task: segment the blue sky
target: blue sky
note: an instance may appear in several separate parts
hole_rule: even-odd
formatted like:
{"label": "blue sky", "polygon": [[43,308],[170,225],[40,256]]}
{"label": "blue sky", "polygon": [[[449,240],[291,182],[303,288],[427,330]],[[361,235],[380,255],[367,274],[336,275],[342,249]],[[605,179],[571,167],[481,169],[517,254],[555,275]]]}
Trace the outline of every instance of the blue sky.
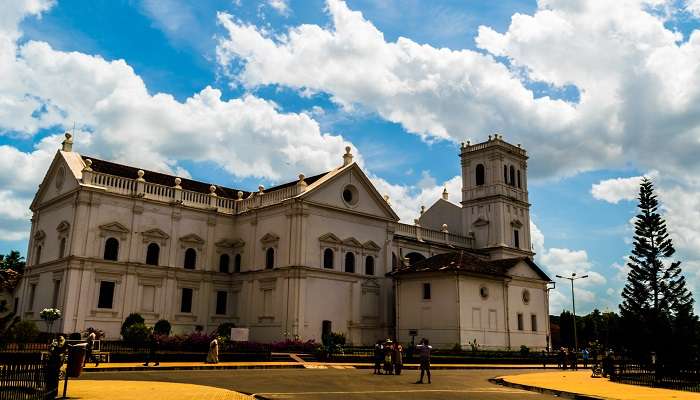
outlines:
{"label": "blue sky", "polygon": [[[170,95],[174,106],[186,105],[209,87],[220,92],[220,97],[202,102],[228,105],[246,97],[275,107],[275,115],[292,115],[297,119],[278,123],[308,130],[309,146],[333,158],[347,141],[356,148],[366,169],[392,194],[404,217],[435,200],[442,187],[459,175],[458,143],[464,140],[481,141],[495,131],[529,150],[531,217],[544,238],[538,241],[538,261],[551,272],[593,272],[598,277],[581,289],[581,310],[616,308],[622,283],[619,267],[628,251],[637,176],[651,172],[658,180],[662,195],[668,194],[669,220],[685,223],[698,182],[680,171],[696,169],[690,150],[698,149],[699,122],[692,104],[700,95],[686,87],[696,86],[692,71],[698,67],[693,52],[699,46],[689,38],[699,25],[700,5],[690,0],[654,4],[641,0],[620,7],[623,19],[610,23],[619,35],[629,35],[626,42],[609,32],[588,28],[602,11],[591,6],[576,8],[559,1],[481,1],[415,0],[281,1],[164,1],[48,1],[42,13],[26,9],[19,12],[15,27],[8,21],[4,32],[17,31],[15,57],[28,61],[42,51],[80,59],[75,65],[102,71],[119,70],[119,81],[142,81],[144,105],[157,102],[158,94]],[[0,97],[19,94],[22,99],[35,96],[43,105],[26,118],[33,121],[51,115],[51,105],[58,109],[55,121],[34,125],[0,114],[0,142],[15,158],[32,161],[63,130],[76,123],[82,136],[91,138],[83,148],[98,155],[126,161],[140,159],[114,141],[129,113],[116,117],[98,103],[70,105],[70,88],[93,85],[67,64],[48,70],[56,79],[19,89],[0,86]],[[244,170],[245,163],[219,158],[197,157],[166,143],[145,157],[157,168],[186,171],[196,179],[244,188],[273,184],[295,176],[297,167],[309,175],[336,161],[301,161]],[[0,253],[15,249],[26,252],[26,214],[9,216],[5,231],[0,228]],[[694,249],[693,225],[674,230],[692,284],[696,284],[700,255]],[[16,209],[27,202],[37,182],[6,179],[6,200]],[[343,75],[303,76],[304,67],[332,72],[339,47],[357,55],[348,60],[347,86]],[[397,82],[429,82],[431,88],[419,93],[397,93]],[[566,290],[553,293],[553,312],[569,305]],[[643,59],[649,70],[632,81],[627,76]],[[673,110],[659,110],[669,92],[680,102]],[[234,153],[249,137],[224,137]],[[50,48],[24,54],[18,50],[33,43],[46,43]],[[63,99],[56,93],[56,82],[71,82]],[[670,66],[659,60],[660,55],[687,58]],[[683,77],[676,85],[665,87],[664,76]],[[625,49],[648,43],[659,52]],[[150,136],[148,125],[129,140]],[[115,60],[123,60],[133,71],[120,70]],[[203,131],[183,128],[189,139]],[[261,138],[262,145],[278,146],[272,138]],[[343,43],[349,37],[368,38],[364,41]],[[324,35],[334,41],[332,45],[317,39]],[[625,27],[626,21],[638,21],[634,28]],[[270,46],[247,46],[268,40]],[[97,92],[95,98],[113,98]],[[274,63],[284,60],[276,72]],[[107,82],[113,75],[101,75]]]}

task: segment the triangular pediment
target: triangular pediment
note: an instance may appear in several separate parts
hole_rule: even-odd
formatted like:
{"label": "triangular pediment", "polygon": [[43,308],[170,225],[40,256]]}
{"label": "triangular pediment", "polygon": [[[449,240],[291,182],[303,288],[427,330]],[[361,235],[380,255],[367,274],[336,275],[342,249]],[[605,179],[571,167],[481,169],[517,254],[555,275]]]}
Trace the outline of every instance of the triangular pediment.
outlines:
{"label": "triangular pediment", "polygon": [[267,233],[260,239],[261,243],[270,243],[279,241],[279,236],[273,233]]}
{"label": "triangular pediment", "polygon": [[191,233],[180,238],[180,241],[186,243],[196,244],[200,245],[204,244],[205,241],[199,236],[197,234]]}
{"label": "triangular pediment", "polygon": [[489,224],[489,221],[481,217],[478,218],[478,219],[473,222],[473,225],[478,227],[485,226]]}
{"label": "triangular pediment", "polygon": [[224,248],[232,248],[241,247],[245,245],[245,243],[243,240],[236,238],[238,239],[223,239],[215,243],[216,248],[217,247]]}
{"label": "triangular pediment", "polygon": [[60,223],[59,224],[56,229],[58,232],[62,232],[66,231],[70,228],[70,224],[66,221],[65,220]]}
{"label": "triangular pediment", "polygon": [[153,228],[142,232],[142,236],[155,239],[159,239],[164,240],[169,238],[169,235],[160,229],[158,228]]}
{"label": "triangular pediment", "polygon": [[101,225],[99,227],[100,230],[118,233],[128,233],[129,229],[127,227],[120,223],[116,221]]}
{"label": "triangular pediment", "polygon": [[342,241],[342,244],[346,246],[349,246],[361,248],[363,244],[353,237],[349,237],[351,238],[347,238]]}
{"label": "triangular pediment", "polygon": [[55,156],[51,164],[47,170],[30,206],[30,209],[34,211],[40,205],[48,202],[79,187],[79,179],[81,178],[82,162],[78,153],[58,151]]}
{"label": "triangular pediment", "polygon": [[[334,209],[371,216],[387,220],[398,221],[399,217],[384,198],[377,190],[368,177],[356,163],[353,163],[333,171],[307,187],[306,191],[298,197],[317,204],[330,207]],[[345,188],[351,188],[354,198],[349,201],[344,197]]]}
{"label": "triangular pediment", "polygon": [[363,245],[362,244],[363,248],[370,250],[377,251],[381,250],[381,247],[378,245],[373,241],[369,240],[370,241],[366,241]]}
{"label": "triangular pediment", "polygon": [[327,233],[319,237],[319,241],[324,242],[338,244],[342,243],[342,240],[332,233]]}

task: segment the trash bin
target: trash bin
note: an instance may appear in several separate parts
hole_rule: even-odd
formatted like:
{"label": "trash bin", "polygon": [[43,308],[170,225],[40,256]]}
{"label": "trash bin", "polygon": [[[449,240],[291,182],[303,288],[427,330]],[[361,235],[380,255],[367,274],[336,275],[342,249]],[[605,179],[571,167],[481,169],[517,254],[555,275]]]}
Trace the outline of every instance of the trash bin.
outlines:
{"label": "trash bin", "polygon": [[82,372],[86,351],[87,343],[81,343],[74,345],[69,345],[68,350],[69,356],[68,354],[67,376],[71,378],[76,378],[80,376]]}

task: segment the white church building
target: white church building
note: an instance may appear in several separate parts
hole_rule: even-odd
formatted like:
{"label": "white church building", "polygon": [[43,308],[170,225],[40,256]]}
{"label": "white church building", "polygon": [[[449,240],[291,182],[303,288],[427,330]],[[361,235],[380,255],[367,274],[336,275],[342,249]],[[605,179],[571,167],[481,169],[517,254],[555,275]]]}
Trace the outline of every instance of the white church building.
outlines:
{"label": "white church building", "polygon": [[400,223],[387,198],[380,195],[347,148],[339,167],[321,174],[250,192],[196,181],[85,156],[73,151],[70,133],[57,153],[30,207],[33,212],[26,273],[16,293],[19,316],[40,322],[39,313],[45,307],[57,307],[64,313],[53,329],[69,333],[92,326],[104,330],[109,338],[118,338],[121,323],[132,311],[141,314],[150,326],[160,319],[170,320],[175,332],[191,332],[199,324],[209,332],[225,321],[249,329],[251,341],[267,342],[296,337],[320,341],[323,331],[343,332],[350,344],[366,345],[388,336],[408,343],[412,334],[428,338],[439,347],[466,346],[474,340],[485,348],[543,348],[549,345],[548,290],[549,278],[532,260],[530,235],[526,151],[496,135],[479,144],[462,144],[460,153],[463,182],[461,203],[451,203],[446,192],[412,224]]}

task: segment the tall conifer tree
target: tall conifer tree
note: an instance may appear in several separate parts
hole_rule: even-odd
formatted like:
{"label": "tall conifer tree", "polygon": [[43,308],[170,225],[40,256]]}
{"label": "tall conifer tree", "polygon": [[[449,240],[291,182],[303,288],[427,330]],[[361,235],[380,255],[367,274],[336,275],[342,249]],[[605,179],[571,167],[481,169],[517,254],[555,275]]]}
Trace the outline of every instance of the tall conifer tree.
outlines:
{"label": "tall conifer tree", "polygon": [[693,314],[693,300],[681,271],[680,262],[671,259],[675,251],[664,220],[658,212],[658,202],[654,192],[652,182],[645,177],[640,185],[639,202],[639,213],[636,217],[634,244],[628,263],[629,271],[626,284],[622,293],[623,301],[620,306],[622,317],[627,323],[628,329],[633,329],[634,335],[630,344],[638,350],[646,351],[653,350],[664,353],[676,344],[670,334],[688,344],[687,329],[694,330],[696,318]]}

